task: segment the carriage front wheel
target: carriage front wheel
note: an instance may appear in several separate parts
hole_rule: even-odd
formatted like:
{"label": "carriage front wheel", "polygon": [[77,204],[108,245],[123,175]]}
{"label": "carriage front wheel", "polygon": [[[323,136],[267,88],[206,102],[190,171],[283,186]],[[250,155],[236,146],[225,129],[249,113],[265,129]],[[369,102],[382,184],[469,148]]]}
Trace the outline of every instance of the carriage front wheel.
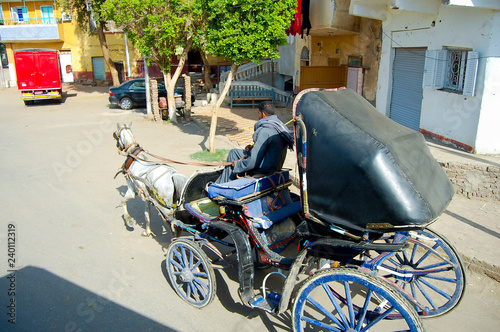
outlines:
{"label": "carriage front wheel", "polygon": [[216,291],[216,284],[214,271],[207,256],[200,246],[191,240],[182,238],[176,240],[168,246],[166,257],[166,265],[170,282],[177,294],[184,300],[196,308],[203,308],[213,301]]}
{"label": "carriage front wheel", "polygon": [[[410,304],[395,288],[375,277],[354,269],[340,268],[321,271],[308,278],[299,290],[293,307],[292,316],[294,331],[314,331],[318,330],[341,331],[416,331],[424,331],[423,325],[416,311]],[[404,319],[390,319],[401,317]]]}

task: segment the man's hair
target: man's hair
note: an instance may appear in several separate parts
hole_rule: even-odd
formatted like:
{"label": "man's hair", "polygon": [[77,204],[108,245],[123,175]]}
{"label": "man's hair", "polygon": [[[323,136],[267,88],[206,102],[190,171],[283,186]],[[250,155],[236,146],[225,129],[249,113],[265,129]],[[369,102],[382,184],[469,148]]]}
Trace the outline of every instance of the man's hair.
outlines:
{"label": "man's hair", "polygon": [[259,105],[259,111],[263,112],[264,113],[268,116],[274,115],[275,113],[275,109],[273,103],[270,101],[262,101]]}

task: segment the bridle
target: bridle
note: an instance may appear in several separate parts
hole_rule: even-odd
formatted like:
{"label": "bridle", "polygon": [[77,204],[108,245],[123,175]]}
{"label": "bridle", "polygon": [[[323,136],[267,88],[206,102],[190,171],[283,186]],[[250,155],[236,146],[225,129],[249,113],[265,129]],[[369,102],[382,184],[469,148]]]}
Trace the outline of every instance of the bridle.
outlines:
{"label": "bridle", "polygon": [[[135,139],[135,138],[127,125],[122,125],[115,133],[114,131],[113,136],[117,142],[117,148],[119,149],[119,153],[128,155],[128,150],[130,150],[133,146],[139,147],[139,145]],[[131,137],[133,138],[131,143],[127,146],[124,146],[124,143],[122,142],[121,135],[123,130],[129,130]]]}

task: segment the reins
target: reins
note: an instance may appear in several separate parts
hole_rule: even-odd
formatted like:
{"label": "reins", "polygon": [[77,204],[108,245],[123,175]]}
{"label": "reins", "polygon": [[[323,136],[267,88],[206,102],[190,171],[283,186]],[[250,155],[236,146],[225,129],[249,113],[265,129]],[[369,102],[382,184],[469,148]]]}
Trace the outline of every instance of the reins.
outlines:
{"label": "reins", "polygon": [[[151,163],[155,163],[156,161],[148,160],[138,157],[139,153],[143,152],[159,161],[163,164],[173,163],[176,164],[198,166],[203,167],[207,167],[228,166],[232,164],[229,162],[184,162],[170,159],[155,155],[141,148],[137,142],[136,142],[132,133],[133,142],[123,149],[118,149],[119,154],[127,157],[127,158],[119,172],[115,174],[115,178],[120,173],[126,173],[134,160]],[[118,142],[122,129],[128,129],[125,125],[125,127],[120,128],[118,134],[114,133],[114,137]],[[125,152],[133,147],[133,146],[137,147],[130,153]]]}
{"label": "reins", "polygon": [[[155,155],[141,148],[139,152],[143,152],[156,159],[164,163],[170,163],[186,165],[199,166],[228,166],[232,164],[229,162],[184,162],[170,159]],[[141,158],[135,153],[126,153],[120,150],[117,152],[121,155],[133,158],[133,159],[144,162],[154,162],[154,161]]]}

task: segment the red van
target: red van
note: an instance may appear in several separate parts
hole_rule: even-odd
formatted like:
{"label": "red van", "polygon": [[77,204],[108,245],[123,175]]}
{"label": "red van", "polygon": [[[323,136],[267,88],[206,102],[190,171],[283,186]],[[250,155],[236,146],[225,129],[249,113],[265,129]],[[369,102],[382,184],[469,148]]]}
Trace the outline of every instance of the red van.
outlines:
{"label": "red van", "polygon": [[62,98],[62,78],[60,68],[59,52],[57,50],[45,49],[21,49],[14,51],[14,57],[16,70],[18,90],[22,93],[21,97],[24,101],[26,105],[32,104],[35,100],[50,99],[54,99],[60,102]]}

